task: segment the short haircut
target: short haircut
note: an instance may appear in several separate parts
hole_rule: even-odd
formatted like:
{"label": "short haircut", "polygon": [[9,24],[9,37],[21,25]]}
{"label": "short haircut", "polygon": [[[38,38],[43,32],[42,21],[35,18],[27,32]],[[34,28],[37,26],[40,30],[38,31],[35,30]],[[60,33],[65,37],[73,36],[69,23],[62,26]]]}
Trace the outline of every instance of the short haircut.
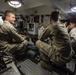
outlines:
{"label": "short haircut", "polygon": [[51,14],[51,18],[49,18],[55,21],[55,22],[58,21],[59,17],[59,12],[57,11],[53,11]]}
{"label": "short haircut", "polygon": [[11,13],[15,15],[16,14],[12,11],[7,10],[6,12],[5,10],[5,19],[6,17],[7,16]]}

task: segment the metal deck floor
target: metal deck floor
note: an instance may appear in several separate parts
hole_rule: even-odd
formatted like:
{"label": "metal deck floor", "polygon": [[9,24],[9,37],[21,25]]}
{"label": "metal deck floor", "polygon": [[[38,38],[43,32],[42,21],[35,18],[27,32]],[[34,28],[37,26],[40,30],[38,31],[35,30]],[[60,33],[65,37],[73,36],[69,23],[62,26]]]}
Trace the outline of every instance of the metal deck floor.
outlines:
{"label": "metal deck floor", "polygon": [[49,71],[42,68],[39,64],[35,64],[35,63],[28,59],[22,62],[18,63],[19,68],[24,74],[29,75],[58,75],[51,72],[49,72]]}

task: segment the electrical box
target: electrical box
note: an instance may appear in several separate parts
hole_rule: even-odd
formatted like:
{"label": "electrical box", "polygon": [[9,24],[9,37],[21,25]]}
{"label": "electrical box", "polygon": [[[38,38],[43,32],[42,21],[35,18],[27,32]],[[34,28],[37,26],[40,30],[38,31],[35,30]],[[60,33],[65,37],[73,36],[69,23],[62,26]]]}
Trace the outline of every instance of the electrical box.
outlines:
{"label": "electrical box", "polygon": [[40,23],[28,23],[27,27],[28,31],[29,34],[36,35],[38,34],[38,24]]}

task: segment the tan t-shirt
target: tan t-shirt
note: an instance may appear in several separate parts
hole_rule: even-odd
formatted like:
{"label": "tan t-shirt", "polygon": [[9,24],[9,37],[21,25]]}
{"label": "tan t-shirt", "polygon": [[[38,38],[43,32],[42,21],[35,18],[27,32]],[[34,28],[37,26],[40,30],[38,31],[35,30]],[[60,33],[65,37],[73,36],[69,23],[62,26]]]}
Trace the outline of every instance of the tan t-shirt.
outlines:
{"label": "tan t-shirt", "polygon": [[13,39],[16,43],[20,43],[24,41],[24,38],[20,36],[22,35],[19,35],[17,31],[11,23],[7,21],[4,21],[3,25],[1,26],[0,27],[0,49],[5,48],[6,48],[7,44],[13,43]]}

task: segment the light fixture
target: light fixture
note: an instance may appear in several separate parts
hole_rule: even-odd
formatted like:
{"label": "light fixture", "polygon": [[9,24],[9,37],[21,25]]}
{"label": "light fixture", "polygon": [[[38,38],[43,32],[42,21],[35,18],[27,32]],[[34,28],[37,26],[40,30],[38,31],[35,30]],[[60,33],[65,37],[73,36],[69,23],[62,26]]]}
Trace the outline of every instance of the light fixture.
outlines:
{"label": "light fixture", "polygon": [[71,6],[71,11],[76,12],[76,4],[72,5]]}
{"label": "light fixture", "polygon": [[22,6],[22,0],[6,0],[6,1],[10,6],[14,8],[18,8]]}
{"label": "light fixture", "polygon": [[75,0],[70,0],[70,9],[72,12],[76,12],[76,7]]}

